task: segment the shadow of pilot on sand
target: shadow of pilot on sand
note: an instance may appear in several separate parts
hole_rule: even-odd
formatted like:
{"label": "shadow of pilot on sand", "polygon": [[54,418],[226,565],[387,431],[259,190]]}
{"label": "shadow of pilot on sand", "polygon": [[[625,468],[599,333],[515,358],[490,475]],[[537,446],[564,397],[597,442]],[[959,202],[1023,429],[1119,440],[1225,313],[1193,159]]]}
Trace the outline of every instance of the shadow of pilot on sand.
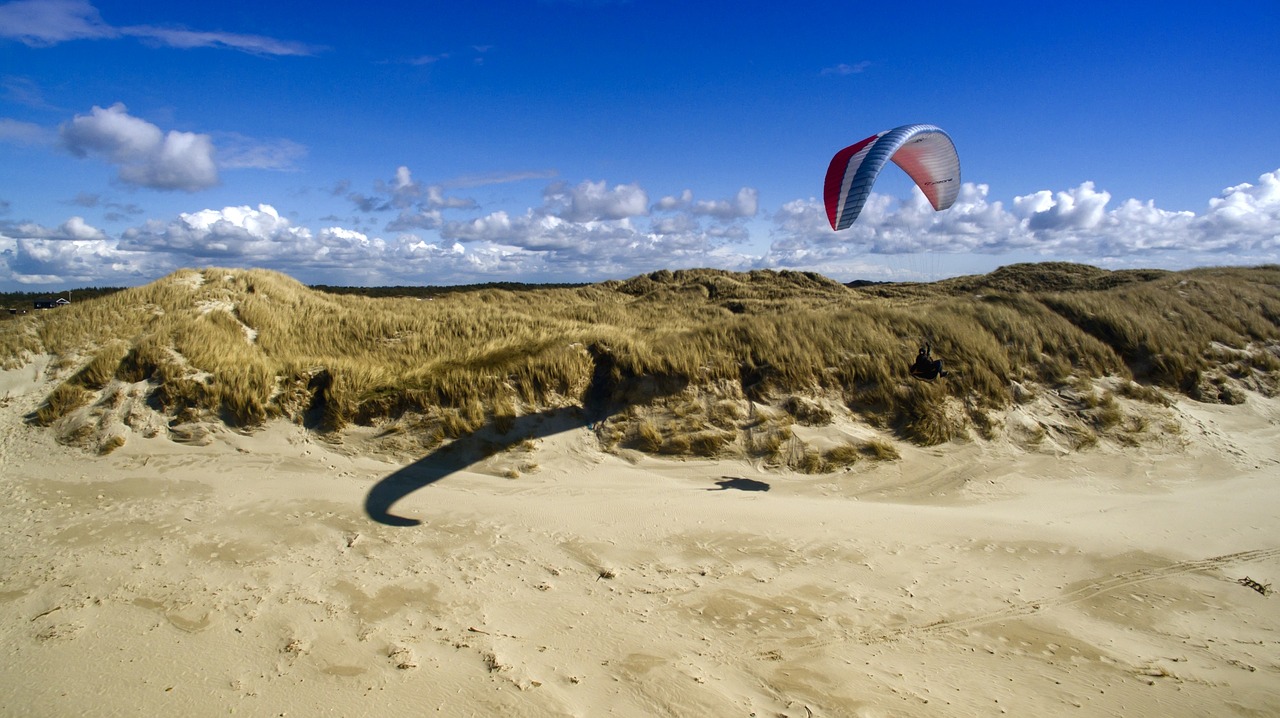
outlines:
{"label": "shadow of pilot on sand", "polygon": [[750,492],[766,492],[770,490],[770,484],[757,480],[746,478],[725,476],[719,481],[715,482],[718,488],[712,489],[704,489],[707,491],[723,491],[732,489],[734,490]]}

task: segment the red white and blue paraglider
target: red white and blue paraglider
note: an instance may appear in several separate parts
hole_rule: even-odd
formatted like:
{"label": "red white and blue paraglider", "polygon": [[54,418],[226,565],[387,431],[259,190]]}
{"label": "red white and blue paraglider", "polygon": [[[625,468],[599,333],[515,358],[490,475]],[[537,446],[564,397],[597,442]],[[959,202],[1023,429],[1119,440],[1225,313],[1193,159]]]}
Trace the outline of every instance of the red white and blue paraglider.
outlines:
{"label": "red white and blue paraglider", "polygon": [[913,124],[878,133],[841,150],[833,157],[826,175],[824,198],[828,218],[833,229],[842,230],[852,225],[860,213],[881,170],[890,159],[908,174],[937,211],[945,210],[955,202],[960,190],[960,169],[958,156],[951,138],[939,127],[926,124]]}

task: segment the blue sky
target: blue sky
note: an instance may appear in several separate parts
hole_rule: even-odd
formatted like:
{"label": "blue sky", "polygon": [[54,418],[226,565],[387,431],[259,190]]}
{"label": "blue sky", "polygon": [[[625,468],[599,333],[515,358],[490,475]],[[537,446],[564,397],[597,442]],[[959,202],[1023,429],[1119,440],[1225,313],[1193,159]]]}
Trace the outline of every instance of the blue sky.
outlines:
{"label": "blue sky", "polygon": [[[339,284],[449,284],[495,281],[595,281],[683,267],[810,269],[840,279],[920,279],[986,271],[1018,261],[1074,260],[1106,267],[1180,267],[1280,262],[1280,3],[1244,1],[1212,12],[1199,2],[957,4],[775,3],[531,0],[485,3],[215,3],[187,5],[133,0],[15,0],[0,3],[0,289],[142,284],[183,266],[253,266],[282,270],[305,282]],[[854,228],[832,232],[820,204],[825,167],[836,150],[876,132],[919,121],[947,129],[960,151],[964,188],[955,207],[936,213],[896,167],[886,170]]]}

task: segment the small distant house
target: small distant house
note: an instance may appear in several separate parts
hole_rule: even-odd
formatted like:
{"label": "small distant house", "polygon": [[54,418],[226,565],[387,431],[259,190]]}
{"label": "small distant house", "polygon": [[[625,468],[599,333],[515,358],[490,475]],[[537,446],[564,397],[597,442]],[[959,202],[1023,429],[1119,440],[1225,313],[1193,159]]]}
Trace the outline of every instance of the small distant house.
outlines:
{"label": "small distant house", "polygon": [[70,300],[60,297],[55,299],[38,299],[34,301],[34,309],[51,309],[63,306],[70,305]]}

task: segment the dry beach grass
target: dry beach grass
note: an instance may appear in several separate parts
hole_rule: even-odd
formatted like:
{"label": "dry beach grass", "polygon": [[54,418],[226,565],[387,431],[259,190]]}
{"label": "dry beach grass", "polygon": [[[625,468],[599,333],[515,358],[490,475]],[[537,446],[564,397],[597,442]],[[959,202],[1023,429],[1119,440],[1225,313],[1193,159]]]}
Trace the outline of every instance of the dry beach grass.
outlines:
{"label": "dry beach grass", "polygon": [[[1108,376],[1120,382],[1112,392],[1079,391],[1077,431],[1084,440],[1123,426],[1113,396],[1160,399],[1162,390],[1227,402],[1242,387],[1274,393],[1280,337],[1280,267],[1162,272],[1108,272],[1072,264],[1009,266],[989,275],[923,285],[891,285],[852,289],[816,275],[764,271],[742,274],[705,270],[665,272],[588,287],[452,293],[430,299],[360,297],[319,292],[271,271],[185,270],[152,284],[2,325],[0,354],[11,367],[39,353],[54,356],[53,370],[65,376],[35,418],[82,440],[95,434],[85,426],[144,400],[173,424],[212,419],[245,428],[279,417],[331,432],[352,424],[379,425],[419,437],[429,446],[543,408],[581,405],[609,417],[600,430],[606,443],[673,455],[717,456],[731,450],[775,455],[787,431],[780,418],[799,420],[814,400],[851,412],[916,444],[936,444],[973,431],[988,437],[999,431],[999,413],[1042,388],[1057,389]],[[953,372],[949,381],[930,384],[908,380],[907,367],[917,345],[929,341]],[[761,418],[754,402],[776,405],[781,411]]]}

